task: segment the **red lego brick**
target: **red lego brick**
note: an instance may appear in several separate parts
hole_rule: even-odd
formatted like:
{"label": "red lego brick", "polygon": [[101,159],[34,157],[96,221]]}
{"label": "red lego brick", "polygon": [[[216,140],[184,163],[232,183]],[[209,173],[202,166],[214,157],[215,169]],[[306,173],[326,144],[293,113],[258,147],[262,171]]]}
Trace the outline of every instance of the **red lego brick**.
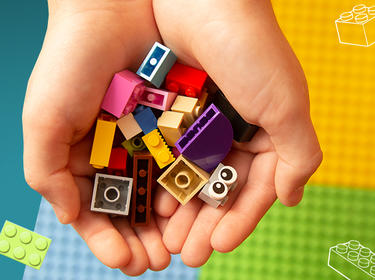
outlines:
{"label": "red lego brick", "polygon": [[151,207],[151,193],[152,181],[153,159],[152,155],[148,152],[134,152],[133,163],[133,190],[131,208],[131,227],[140,226],[145,226],[150,223]]}
{"label": "red lego brick", "polygon": [[168,73],[166,77],[166,83],[165,81],[166,88],[170,91],[180,93],[178,94],[183,94],[190,97],[199,97],[201,93],[204,84],[208,76],[206,72],[179,63],[175,63],[174,65]]}
{"label": "red lego brick", "polygon": [[120,148],[113,148],[111,152],[109,163],[107,170],[109,175],[124,176],[126,176],[126,170],[127,154],[127,150],[119,147]]}

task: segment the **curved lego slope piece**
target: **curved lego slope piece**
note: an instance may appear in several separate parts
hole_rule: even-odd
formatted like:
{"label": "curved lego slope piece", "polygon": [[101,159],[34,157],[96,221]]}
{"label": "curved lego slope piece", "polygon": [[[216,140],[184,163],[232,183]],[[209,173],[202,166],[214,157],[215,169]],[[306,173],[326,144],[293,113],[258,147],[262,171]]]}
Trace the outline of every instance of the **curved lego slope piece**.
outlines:
{"label": "curved lego slope piece", "polygon": [[193,124],[181,138],[176,142],[176,146],[180,153],[206,171],[211,172],[223,160],[230,150],[233,138],[233,130],[230,122],[217,108],[214,104],[211,104]]}

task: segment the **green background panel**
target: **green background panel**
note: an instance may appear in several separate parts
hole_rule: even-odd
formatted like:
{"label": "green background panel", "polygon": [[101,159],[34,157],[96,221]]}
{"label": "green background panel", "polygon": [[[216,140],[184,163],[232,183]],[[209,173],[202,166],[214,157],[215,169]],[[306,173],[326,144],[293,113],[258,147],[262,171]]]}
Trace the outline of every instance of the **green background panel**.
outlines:
{"label": "green background panel", "polygon": [[201,270],[200,280],[228,280],[233,279],[238,280],[242,279],[261,280],[279,280],[302,279],[306,280],[329,279],[344,279],[327,265],[329,248],[339,243],[355,239],[375,251],[375,191],[356,189],[329,188],[318,186],[309,186],[306,191],[304,199],[298,207],[288,208],[277,202],[261,221],[254,232],[239,248],[228,254],[222,254],[215,252],[209,261]]}

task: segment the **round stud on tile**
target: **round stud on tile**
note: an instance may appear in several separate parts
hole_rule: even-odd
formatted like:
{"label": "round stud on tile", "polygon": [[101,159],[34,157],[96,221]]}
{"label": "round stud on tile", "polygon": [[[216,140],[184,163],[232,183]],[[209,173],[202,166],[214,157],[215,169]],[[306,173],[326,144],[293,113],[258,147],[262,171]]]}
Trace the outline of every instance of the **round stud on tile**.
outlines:
{"label": "round stud on tile", "polygon": [[17,228],[13,225],[7,225],[4,230],[5,235],[10,238],[14,237],[17,233]]}
{"label": "round stud on tile", "polygon": [[42,238],[38,238],[35,242],[35,246],[38,250],[42,251],[46,249],[48,245],[47,241],[46,240]]}
{"label": "round stud on tile", "polygon": [[38,266],[41,262],[41,258],[38,254],[34,253],[33,253],[29,256],[28,261],[32,266]]}
{"label": "round stud on tile", "polygon": [[1,240],[0,243],[0,252],[3,253],[7,253],[9,251],[10,247],[10,245],[8,241],[6,240]]}
{"label": "round stud on tile", "polygon": [[16,247],[13,251],[13,254],[16,259],[20,260],[24,258],[26,254],[25,250],[24,248],[19,246],[20,247]]}
{"label": "round stud on tile", "polygon": [[159,145],[160,141],[159,137],[156,135],[152,135],[148,136],[148,140],[147,138],[149,144],[153,147],[155,147]]}
{"label": "round stud on tile", "polygon": [[32,238],[32,236],[30,232],[26,231],[25,231],[21,233],[20,236],[20,241],[25,244],[29,244],[31,242]]}
{"label": "round stud on tile", "polygon": [[158,153],[157,158],[160,162],[164,163],[168,162],[170,158],[170,154],[166,151],[162,151]]}
{"label": "round stud on tile", "polygon": [[155,66],[157,64],[158,60],[155,58],[153,58],[150,60],[150,64],[153,66]]}

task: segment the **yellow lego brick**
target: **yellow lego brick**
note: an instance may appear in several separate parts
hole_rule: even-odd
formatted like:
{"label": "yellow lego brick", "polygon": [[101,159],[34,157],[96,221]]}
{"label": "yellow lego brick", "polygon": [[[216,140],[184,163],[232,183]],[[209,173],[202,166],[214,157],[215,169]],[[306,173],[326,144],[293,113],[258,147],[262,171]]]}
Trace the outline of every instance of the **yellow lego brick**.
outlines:
{"label": "yellow lego brick", "polygon": [[184,113],[184,122],[186,127],[189,127],[195,121],[197,117],[196,108],[198,104],[198,99],[196,98],[179,95],[178,95],[175,100],[171,108],[172,111]]}
{"label": "yellow lego brick", "polygon": [[143,136],[142,139],[150,152],[154,158],[160,169],[163,168],[174,161],[176,159],[175,158],[166,144],[164,140],[157,129],[156,129]]}
{"label": "yellow lego brick", "polygon": [[130,113],[117,120],[117,125],[123,134],[126,139],[128,140],[142,132],[142,130],[140,126],[139,126],[132,113]]}
{"label": "yellow lego brick", "polygon": [[375,189],[375,94],[374,72],[375,58],[375,46],[363,47],[340,44],[337,35],[335,21],[342,13],[351,9],[354,2],[350,0],[333,0],[329,1],[321,0],[308,1],[288,0],[272,1],[276,16],[283,32],[292,46],[305,71],[309,87],[311,106],[311,114],[324,154],[324,159],[321,166],[309,181],[310,184],[319,185],[344,186]]}
{"label": "yellow lego brick", "polygon": [[157,124],[157,125],[161,132],[167,144],[171,146],[175,147],[175,142],[185,133],[186,129],[186,128],[183,124],[183,122],[184,114],[182,113],[170,111],[165,111],[159,118]]}
{"label": "yellow lego brick", "polygon": [[205,171],[197,166],[193,163],[188,160],[181,154],[174,163],[158,178],[157,182],[162,186],[172,195],[183,205],[184,205],[208,182],[210,175]]}
{"label": "yellow lego brick", "polygon": [[100,169],[108,166],[109,161],[116,128],[116,122],[109,121],[98,119],[97,122],[95,134],[91,153],[90,164],[94,167]]}

